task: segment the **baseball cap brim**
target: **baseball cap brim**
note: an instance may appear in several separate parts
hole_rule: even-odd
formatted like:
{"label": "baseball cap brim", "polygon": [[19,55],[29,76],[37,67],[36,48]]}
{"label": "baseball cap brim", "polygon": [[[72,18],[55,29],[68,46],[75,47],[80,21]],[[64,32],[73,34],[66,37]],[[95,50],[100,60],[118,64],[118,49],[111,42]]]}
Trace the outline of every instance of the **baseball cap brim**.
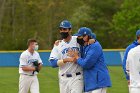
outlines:
{"label": "baseball cap brim", "polygon": [[72,27],[67,27],[61,26],[58,28],[68,28],[68,29]]}
{"label": "baseball cap brim", "polygon": [[75,36],[82,36],[82,34],[80,34],[76,33],[76,34],[73,35]]}

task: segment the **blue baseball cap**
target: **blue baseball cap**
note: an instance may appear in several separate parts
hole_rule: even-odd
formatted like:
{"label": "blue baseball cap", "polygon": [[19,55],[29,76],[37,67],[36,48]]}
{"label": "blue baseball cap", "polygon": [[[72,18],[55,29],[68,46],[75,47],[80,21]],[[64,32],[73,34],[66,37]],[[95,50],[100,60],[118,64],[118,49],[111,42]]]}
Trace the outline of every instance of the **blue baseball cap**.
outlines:
{"label": "blue baseball cap", "polygon": [[93,33],[91,34],[91,38],[96,39],[96,35],[97,34]]}
{"label": "blue baseball cap", "polygon": [[140,30],[137,30],[136,35],[136,36],[140,36]]}
{"label": "blue baseball cap", "polygon": [[85,27],[81,27],[78,31],[79,32],[73,35],[78,36],[80,36],[87,35],[91,37],[92,32],[90,28]]}
{"label": "blue baseball cap", "polygon": [[60,24],[60,26],[58,27],[63,28],[72,28],[72,27],[71,23],[67,20],[63,20]]}

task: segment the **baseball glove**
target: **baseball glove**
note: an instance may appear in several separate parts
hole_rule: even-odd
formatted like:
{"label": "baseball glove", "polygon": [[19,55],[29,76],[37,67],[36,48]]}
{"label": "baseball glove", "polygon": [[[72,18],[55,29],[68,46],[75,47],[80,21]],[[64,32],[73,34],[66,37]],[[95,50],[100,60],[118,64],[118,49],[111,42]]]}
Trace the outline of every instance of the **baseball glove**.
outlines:
{"label": "baseball glove", "polygon": [[33,64],[33,65],[38,67],[39,65],[38,61],[34,61]]}
{"label": "baseball glove", "polygon": [[35,71],[39,72],[39,70],[38,66],[35,66]]}
{"label": "baseball glove", "polygon": [[37,62],[39,61],[34,61],[33,64],[35,68],[35,71],[34,70],[33,75],[36,70],[36,72],[39,72],[39,67],[40,63]]}

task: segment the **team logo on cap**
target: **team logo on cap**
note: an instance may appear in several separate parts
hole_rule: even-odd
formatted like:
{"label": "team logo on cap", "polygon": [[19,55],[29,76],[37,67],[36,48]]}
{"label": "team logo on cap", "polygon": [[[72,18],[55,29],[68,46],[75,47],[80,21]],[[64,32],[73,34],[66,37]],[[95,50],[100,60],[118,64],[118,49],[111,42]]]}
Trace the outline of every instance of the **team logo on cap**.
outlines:
{"label": "team logo on cap", "polygon": [[83,33],[86,34],[86,32]]}
{"label": "team logo on cap", "polygon": [[60,23],[63,25],[64,25],[64,22]]}

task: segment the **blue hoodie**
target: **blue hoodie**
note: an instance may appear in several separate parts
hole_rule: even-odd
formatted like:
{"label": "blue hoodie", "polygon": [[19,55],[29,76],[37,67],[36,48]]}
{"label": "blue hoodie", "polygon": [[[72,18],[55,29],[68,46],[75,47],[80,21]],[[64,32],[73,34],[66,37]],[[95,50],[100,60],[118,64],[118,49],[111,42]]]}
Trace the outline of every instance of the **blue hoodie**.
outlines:
{"label": "blue hoodie", "polygon": [[83,55],[85,55],[81,58],[78,58],[77,63],[83,68],[84,82],[84,88],[85,92],[91,91],[97,89],[106,87],[110,87],[111,86],[111,82],[108,70],[106,65],[104,61],[104,57],[103,53],[102,48],[98,41],[97,41],[94,43],[89,45],[84,48],[84,52]]}
{"label": "blue hoodie", "polygon": [[139,44],[136,39],[134,42],[127,47],[125,52],[122,65],[123,65],[123,69],[127,80],[129,80],[129,76],[126,72],[126,63],[128,52],[133,48],[139,45]]}

